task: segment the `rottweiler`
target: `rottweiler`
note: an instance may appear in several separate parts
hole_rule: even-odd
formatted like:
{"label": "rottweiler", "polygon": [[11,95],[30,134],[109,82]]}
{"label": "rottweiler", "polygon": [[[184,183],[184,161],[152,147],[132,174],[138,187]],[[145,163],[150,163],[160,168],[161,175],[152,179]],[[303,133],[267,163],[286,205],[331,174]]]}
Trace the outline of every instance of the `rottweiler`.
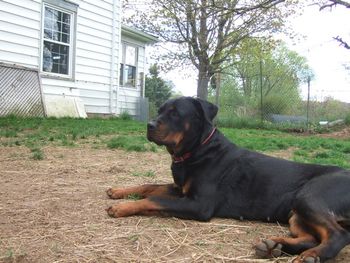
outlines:
{"label": "rottweiler", "polygon": [[289,223],[290,237],[273,237],[262,240],[255,246],[256,256],[263,258],[277,257],[281,255],[298,255],[292,262],[316,263],[322,262],[335,257],[341,249],[350,243],[350,171],[338,167],[299,163],[272,157],[242,148],[230,142],[213,124],[213,120],[219,110],[216,106],[206,101],[190,97],[180,97],[166,102],[160,107],[157,118],[147,124],[147,139],[159,145],[164,145],[172,158],[171,168],[174,183],[161,185],[150,184],[128,188],[112,188],[107,190],[108,196],[113,199],[125,198],[130,194],[139,194],[143,199],[135,201],[117,203],[106,210],[111,217],[122,217],[134,215],[151,215],[172,216],[184,219],[207,221],[214,217],[254,220],[270,222]]}

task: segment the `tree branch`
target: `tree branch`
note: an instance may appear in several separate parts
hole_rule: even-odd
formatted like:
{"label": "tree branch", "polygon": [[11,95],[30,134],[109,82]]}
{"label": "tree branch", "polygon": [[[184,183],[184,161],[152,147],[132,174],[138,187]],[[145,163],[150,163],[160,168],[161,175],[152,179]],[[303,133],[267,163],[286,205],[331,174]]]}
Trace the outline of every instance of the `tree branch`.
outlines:
{"label": "tree branch", "polygon": [[339,42],[341,46],[344,46],[345,48],[350,50],[350,45],[348,43],[338,36],[337,37],[333,37],[333,39]]}
{"label": "tree branch", "polygon": [[350,8],[350,3],[342,0],[327,0],[331,3],[323,5],[321,5],[319,10],[322,11],[324,9],[328,8],[333,9],[331,8],[337,5],[341,5],[347,8]]}

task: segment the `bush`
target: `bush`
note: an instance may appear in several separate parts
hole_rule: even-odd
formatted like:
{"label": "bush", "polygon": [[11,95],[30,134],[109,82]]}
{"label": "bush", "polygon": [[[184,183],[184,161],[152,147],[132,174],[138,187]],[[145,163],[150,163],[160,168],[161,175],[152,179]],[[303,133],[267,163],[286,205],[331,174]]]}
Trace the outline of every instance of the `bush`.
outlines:
{"label": "bush", "polygon": [[346,125],[350,125],[350,113],[348,113],[345,117],[345,123]]}

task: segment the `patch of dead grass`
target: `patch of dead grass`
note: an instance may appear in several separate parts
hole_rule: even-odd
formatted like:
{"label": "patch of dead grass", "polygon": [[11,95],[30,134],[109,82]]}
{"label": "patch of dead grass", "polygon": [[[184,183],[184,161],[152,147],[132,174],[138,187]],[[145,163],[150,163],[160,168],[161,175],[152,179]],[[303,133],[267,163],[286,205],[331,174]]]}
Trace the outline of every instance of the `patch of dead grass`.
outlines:
{"label": "patch of dead grass", "polygon": [[[228,219],[215,219],[207,223],[172,218],[142,217],[137,216],[119,219],[109,218],[104,209],[117,201],[108,199],[104,191],[111,186],[126,186],[147,183],[163,183],[170,182],[170,158],[165,152],[153,153],[139,153],[116,150],[94,149],[87,145],[74,148],[58,147],[44,147],[45,160],[32,160],[30,151],[24,147],[0,147],[0,262],[291,262],[291,258],[287,257],[273,260],[255,259],[252,247],[259,239],[275,235],[287,234],[287,230],[284,226]],[[346,262],[349,255],[349,249],[345,249],[337,258],[336,262]],[[150,170],[156,172],[154,177],[132,176],[135,172],[139,173]]]}

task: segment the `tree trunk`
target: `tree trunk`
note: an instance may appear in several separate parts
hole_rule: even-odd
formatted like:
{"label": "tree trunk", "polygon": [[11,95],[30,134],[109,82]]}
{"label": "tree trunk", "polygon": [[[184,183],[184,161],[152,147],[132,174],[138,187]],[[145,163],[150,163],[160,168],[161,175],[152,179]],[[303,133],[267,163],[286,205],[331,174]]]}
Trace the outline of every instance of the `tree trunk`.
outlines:
{"label": "tree trunk", "polygon": [[216,106],[220,107],[219,106],[220,102],[220,96],[221,80],[221,73],[216,73],[216,79],[215,77],[216,83],[215,83],[216,88],[215,93],[216,96],[215,101]]}
{"label": "tree trunk", "polygon": [[197,91],[197,97],[201,99],[206,100],[208,99],[208,94],[209,78],[206,72],[203,73],[199,72],[198,74]]}

